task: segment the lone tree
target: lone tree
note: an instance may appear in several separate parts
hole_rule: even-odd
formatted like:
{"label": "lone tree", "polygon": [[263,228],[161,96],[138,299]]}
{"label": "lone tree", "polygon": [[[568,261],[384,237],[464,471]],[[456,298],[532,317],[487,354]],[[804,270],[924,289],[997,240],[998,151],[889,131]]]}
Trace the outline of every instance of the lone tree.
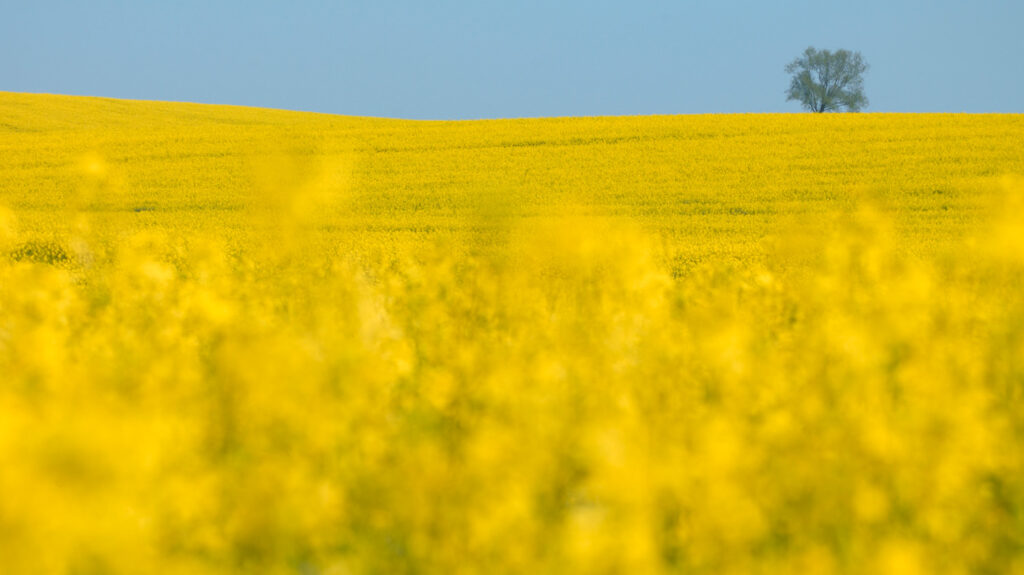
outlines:
{"label": "lone tree", "polygon": [[806,110],[818,113],[840,111],[844,108],[848,111],[857,112],[866,107],[868,102],[863,90],[863,74],[868,68],[860,53],[841,49],[834,52],[827,50],[818,51],[813,47],[808,47],[801,56],[793,60],[784,70],[793,76],[787,94],[787,101],[798,100]]}

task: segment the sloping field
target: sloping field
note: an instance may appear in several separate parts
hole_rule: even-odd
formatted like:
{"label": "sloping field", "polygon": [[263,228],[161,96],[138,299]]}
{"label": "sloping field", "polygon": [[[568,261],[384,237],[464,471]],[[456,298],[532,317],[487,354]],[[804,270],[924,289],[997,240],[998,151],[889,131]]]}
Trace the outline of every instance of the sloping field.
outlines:
{"label": "sloping field", "polygon": [[355,118],[232,107],[0,93],[0,573],[1024,573],[1024,172],[1024,117],[1017,115],[751,115],[424,122]]}

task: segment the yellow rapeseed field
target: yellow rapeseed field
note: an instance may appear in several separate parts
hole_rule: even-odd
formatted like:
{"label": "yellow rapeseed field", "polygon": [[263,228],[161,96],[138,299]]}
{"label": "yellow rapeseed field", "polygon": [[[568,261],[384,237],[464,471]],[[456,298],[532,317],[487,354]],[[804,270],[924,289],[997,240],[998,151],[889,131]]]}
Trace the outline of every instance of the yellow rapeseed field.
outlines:
{"label": "yellow rapeseed field", "polygon": [[0,574],[60,574],[665,573],[1024,574],[1024,119],[1019,115],[745,115],[424,122],[355,118],[244,108],[0,93]]}

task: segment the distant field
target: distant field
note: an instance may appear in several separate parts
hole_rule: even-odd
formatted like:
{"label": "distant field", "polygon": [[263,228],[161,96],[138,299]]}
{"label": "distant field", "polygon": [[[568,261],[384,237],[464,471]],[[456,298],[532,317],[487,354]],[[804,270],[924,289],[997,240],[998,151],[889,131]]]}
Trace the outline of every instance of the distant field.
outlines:
{"label": "distant field", "polygon": [[0,573],[1024,573],[1024,115],[727,115],[428,122],[344,117],[249,108],[0,93]]}

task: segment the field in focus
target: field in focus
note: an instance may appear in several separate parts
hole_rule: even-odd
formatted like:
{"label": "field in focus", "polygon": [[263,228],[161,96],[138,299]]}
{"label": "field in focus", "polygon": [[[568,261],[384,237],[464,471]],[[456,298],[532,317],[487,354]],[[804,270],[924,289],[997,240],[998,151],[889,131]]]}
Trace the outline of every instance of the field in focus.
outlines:
{"label": "field in focus", "polygon": [[242,108],[0,93],[0,572],[69,574],[176,573],[699,573],[1024,573],[1024,158],[1024,117],[1017,115],[760,115],[425,122],[365,119]]}

